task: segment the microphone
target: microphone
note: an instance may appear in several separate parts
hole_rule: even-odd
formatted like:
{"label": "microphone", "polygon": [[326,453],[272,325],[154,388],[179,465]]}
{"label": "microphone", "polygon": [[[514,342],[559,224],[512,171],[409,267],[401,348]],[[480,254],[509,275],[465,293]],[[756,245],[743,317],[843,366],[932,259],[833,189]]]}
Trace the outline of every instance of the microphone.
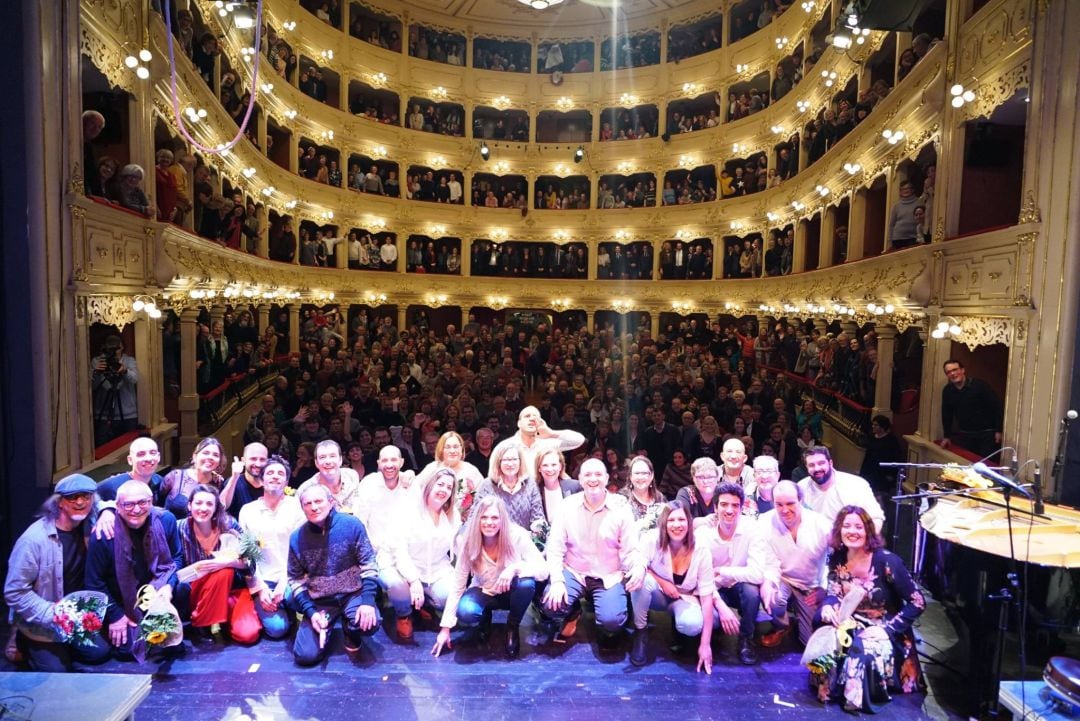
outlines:
{"label": "microphone", "polygon": [[1034,489],[1033,512],[1038,515],[1043,515],[1045,512],[1045,504],[1043,496],[1043,491],[1041,475],[1041,468],[1036,461],[1034,475]]}
{"label": "microphone", "polygon": [[985,463],[980,462],[972,465],[972,469],[979,475],[985,478],[995,482],[1006,489],[1014,491],[1022,495],[1027,498],[1031,498],[1030,492],[1025,488],[1018,484],[1013,480],[1000,473],[989,468]]}

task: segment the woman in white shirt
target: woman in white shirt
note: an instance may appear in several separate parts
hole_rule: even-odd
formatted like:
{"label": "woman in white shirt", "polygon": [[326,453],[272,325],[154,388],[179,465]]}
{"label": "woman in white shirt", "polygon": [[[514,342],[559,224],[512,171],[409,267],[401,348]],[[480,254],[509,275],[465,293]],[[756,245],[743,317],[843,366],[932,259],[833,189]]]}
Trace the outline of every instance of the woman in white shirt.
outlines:
{"label": "woman in white shirt", "polygon": [[451,594],[448,598],[432,654],[438,656],[444,647],[451,647],[450,631],[457,624],[468,627],[490,623],[490,611],[497,608],[509,609],[506,629],[505,650],[509,658],[516,658],[520,651],[519,626],[535,595],[537,581],[544,581],[548,575],[544,559],[534,545],[529,533],[510,521],[504,503],[496,496],[486,496],[478,499],[464,530]]}
{"label": "woman in white shirt", "polygon": [[463,520],[468,517],[472,498],[485,478],[474,465],[464,460],[464,440],[456,431],[448,431],[441,436],[434,449],[434,460],[425,467],[414,481],[424,485],[434,473],[441,469],[447,469],[453,472],[455,479],[455,505]]}
{"label": "woman in white shirt", "polygon": [[713,597],[716,591],[711,558],[707,548],[695,546],[691,514],[684,502],[676,501],[666,505],[661,512],[656,529],[642,535],[640,548],[647,561],[647,572],[641,588],[631,593],[631,601],[634,614],[633,644],[630,659],[636,667],[647,663],[647,630],[649,610],[660,610],[672,613],[677,633],[687,636],[700,635],[697,670],[711,674],[712,662],[711,638],[713,623]]}
{"label": "woman in white shirt", "polygon": [[450,560],[452,544],[461,524],[455,504],[455,475],[448,469],[440,469],[428,478],[421,489],[420,502],[416,507],[416,515],[401,519],[401,531],[394,548],[395,568],[409,586],[412,606],[419,610],[426,601],[438,612],[442,612],[451,593],[454,582],[454,568]]}

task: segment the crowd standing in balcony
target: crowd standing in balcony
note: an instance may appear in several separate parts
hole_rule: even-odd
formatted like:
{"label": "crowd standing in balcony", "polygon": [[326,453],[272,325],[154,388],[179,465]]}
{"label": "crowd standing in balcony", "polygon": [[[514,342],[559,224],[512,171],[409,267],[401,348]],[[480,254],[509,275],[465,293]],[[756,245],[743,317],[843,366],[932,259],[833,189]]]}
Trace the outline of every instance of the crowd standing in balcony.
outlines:
{"label": "crowd standing in balcony", "polygon": [[548,74],[558,72],[572,73],[593,71],[594,44],[589,41],[578,41],[576,42],[544,42],[539,44],[537,52],[537,72]]}
{"label": "crowd standing in balcony", "polygon": [[464,135],[463,121],[463,108],[459,105],[448,103],[434,103],[414,98],[410,105],[409,111],[406,117],[406,125],[409,129],[451,136],[460,137]]}
{"label": "crowd standing in balcony", "polygon": [[642,67],[660,64],[660,35],[656,32],[647,32],[635,36],[627,35],[622,35],[604,40],[601,45],[600,71],[619,69]]}
{"label": "crowd standing in balcony", "polygon": [[585,278],[588,270],[587,251],[584,244],[576,243],[560,244],[537,242],[511,241],[499,243],[485,240],[477,240],[472,243],[471,256],[471,274],[481,276],[580,279]]}
{"label": "crowd standing in balcony", "polygon": [[589,182],[587,178],[581,177],[572,177],[568,178],[538,178],[534,208],[538,209],[559,210],[589,209],[590,205]]}
{"label": "crowd standing in balcony", "polygon": [[723,25],[722,17],[716,17],[691,26],[678,27],[674,28],[669,32],[667,61],[677,63],[681,60],[720,48],[722,43]]}
{"label": "crowd standing in balcony", "polygon": [[475,38],[473,42],[474,47],[473,68],[499,71],[528,73],[530,69],[530,44],[517,41],[501,41],[483,38]]}

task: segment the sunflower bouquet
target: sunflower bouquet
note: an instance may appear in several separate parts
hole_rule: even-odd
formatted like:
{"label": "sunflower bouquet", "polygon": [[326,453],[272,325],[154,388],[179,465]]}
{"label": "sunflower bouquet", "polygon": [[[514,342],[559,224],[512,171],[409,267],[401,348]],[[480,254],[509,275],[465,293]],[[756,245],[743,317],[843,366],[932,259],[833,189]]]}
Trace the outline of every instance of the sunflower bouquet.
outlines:
{"label": "sunflower bouquet", "polygon": [[534,544],[541,553],[545,550],[547,540],[551,529],[550,525],[546,519],[540,518],[532,522],[530,528],[531,537]]}
{"label": "sunflower bouquet", "polygon": [[149,649],[153,647],[169,647],[179,645],[184,638],[179,614],[171,601],[171,588],[167,585],[158,590],[147,584],[139,590],[137,606],[143,614],[138,626],[139,634],[133,649],[133,653],[139,662],[143,662]]}

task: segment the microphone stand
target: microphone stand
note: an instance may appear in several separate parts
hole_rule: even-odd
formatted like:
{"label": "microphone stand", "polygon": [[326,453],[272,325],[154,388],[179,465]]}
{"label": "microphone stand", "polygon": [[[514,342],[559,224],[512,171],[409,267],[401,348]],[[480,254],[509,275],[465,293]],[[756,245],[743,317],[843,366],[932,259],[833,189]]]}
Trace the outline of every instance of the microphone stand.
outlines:
{"label": "microphone stand", "polygon": [[[1051,478],[1054,487],[1058,494],[1057,498],[1060,498],[1060,492],[1061,474],[1063,469],[1066,452],[1069,433],[1070,419],[1070,414],[1075,414],[1075,411],[1070,411],[1060,420],[1059,432],[1057,442],[1057,452],[1054,459],[1051,472]],[[1041,499],[1042,491],[1041,484],[1036,486],[1037,498]],[[1035,478],[1039,478],[1038,471]]]}

